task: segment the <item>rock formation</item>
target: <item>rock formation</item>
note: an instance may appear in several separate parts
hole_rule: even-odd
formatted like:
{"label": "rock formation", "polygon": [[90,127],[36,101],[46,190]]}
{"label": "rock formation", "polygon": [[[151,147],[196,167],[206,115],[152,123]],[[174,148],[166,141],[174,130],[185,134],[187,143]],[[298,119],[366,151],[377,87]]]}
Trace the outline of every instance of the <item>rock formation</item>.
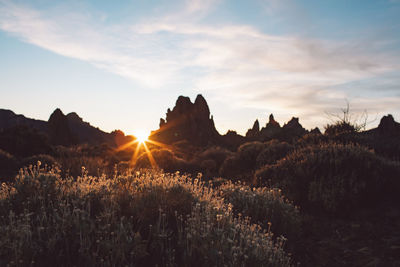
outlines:
{"label": "rock formation", "polygon": [[322,134],[319,128],[317,127],[316,127],[309,132],[312,134],[321,135]]}
{"label": "rock formation", "polygon": [[307,130],[304,128],[302,126],[299,122],[299,118],[295,117],[291,117],[293,118],[286,124],[282,127],[282,129],[285,135],[291,137],[291,138],[296,137],[300,137],[307,133]]}
{"label": "rock formation", "polygon": [[152,133],[150,138],[156,141],[168,144],[171,144],[179,141],[186,140],[192,144],[200,146],[205,146],[209,144],[218,143],[220,136],[215,127],[213,117],[210,117],[210,111],[206,101],[202,95],[197,95],[197,96],[193,104],[189,97],[179,96],[176,102],[175,106],[172,110],[168,109],[166,115],[166,120],[160,118],[160,128]]}
{"label": "rock formation", "polygon": [[77,142],[77,139],[72,133],[69,126],[68,120],[67,118],[59,108],[57,108],[51,115],[48,121],[48,131],[50,139],[50,142],[55,145],[64,145],[66,146],[74,144]]}
{"label": "rock formation", "polygon": [[273,114],[270,114],[268,124],[267,122],[266,126],[261,129],[260,134],[260,138],[258,138],[262,141],[269,140],[275,138],[281,133],[281,129],[280,125],[274,118]]}
{"label": "rock formation", "polygon": [[252,128],[247,130],[246,135],[246,137],[249,138],[256,138],[259,134],[260,128],[258,118],[254,123]]}
{"label": "rock formation", "polygon": [[391,114],[386,115],[388,116],[383,116],[381,120],[377,129],[377,132],[382,135],[393,136],[398,135],[396,136],[400,136],[400,123],[396,122]]}
{"label": "rock formation", "polygon": [[77,139],[79,143],[85,143],[93,145],[98,144],[107,143],[111,145],[115,145],[115,141],[112,135],[103,131],[96,127],[94,127],[87,122],[85,122],[77,113],[73,112],[66,115],[67,120],[69,126],[72,133]]}

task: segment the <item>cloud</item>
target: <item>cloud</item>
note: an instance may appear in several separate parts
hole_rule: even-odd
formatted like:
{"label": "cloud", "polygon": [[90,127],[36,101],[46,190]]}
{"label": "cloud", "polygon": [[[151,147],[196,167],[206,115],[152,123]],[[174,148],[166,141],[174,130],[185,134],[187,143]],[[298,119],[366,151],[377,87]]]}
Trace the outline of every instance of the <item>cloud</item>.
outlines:
{"label": "cloud", "polygon": [[[398,55],[379,52],[383,42],[371,39],[367,47],[361,42],[356,40],[344,42],[286,35],[282,36],[267,34],[250,25],[221,24],[217,25],[209,25],[202,19],[210,12],[218,7],[220,1],[211,0],[203,1],[187,1],[180,10],[157,17],[149,17],[134,24],[105,24],[104,20],[95,20],[90,14],[71,11],[62,13],[52,10],[40,11],[30,6],[17,4],[2,0],[0,4],[0,29],[16,36],[22,40],[61,55],[89,62],[97,67],[138,82],[150,87],[161,87],[183,81],[203,90],[213,92],[216,97],[227,103],[234,103],[240,107],[249,107],[261,109],[273,109],[277,112],[307,115],[311,118],[319,117],[323,110],[342,105],[344,99],[351,97],[351,93],[338,89],[344,84],[376,77],[388,72],[399,72]],[[365,97],[358,102],[382,108]],[[383,102],[393,108],[396,104],[386,98],[381,98]],[[279,8],[279,1],[268,1],[271,8]],[[193,68],[200,71],[191,75],[187,70]]]}

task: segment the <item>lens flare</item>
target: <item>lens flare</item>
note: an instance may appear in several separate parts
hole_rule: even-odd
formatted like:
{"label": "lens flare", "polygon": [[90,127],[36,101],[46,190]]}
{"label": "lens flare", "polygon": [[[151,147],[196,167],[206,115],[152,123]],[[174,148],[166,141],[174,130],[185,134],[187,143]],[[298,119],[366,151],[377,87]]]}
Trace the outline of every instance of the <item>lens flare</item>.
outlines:
{"label": "lens flare", "polygon": [[137,130],[136,132],[135,130],[134,136],[136,137],[136,141],[141,144],[142,144],[148,141],[149,134],[147,134],[149,133],[143,130]]}

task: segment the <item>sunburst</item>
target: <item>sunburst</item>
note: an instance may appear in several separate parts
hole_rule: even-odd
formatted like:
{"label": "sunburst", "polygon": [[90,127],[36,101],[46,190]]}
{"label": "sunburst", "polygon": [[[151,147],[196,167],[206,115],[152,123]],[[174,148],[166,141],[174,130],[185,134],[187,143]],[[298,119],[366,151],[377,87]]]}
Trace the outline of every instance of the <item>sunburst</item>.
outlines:
{"label": "sunburst", "polygon": [[143,144],[148,141],[149,133],[143,130],[139,130],[135,131],[134,135],[136,138],[136,140],[134,140],[140,144]]}
{"label": "sunburst", "polygon": [[135,166],[141,150],[144,150],[151,164],[152,168],[158,168],[158,165],[153,156],[150,149],[149,149],[148,145],[156,146],[157,147],[166,148],[171,150],[175,150],[173,146],[172,146],[155,141],[150,139],[152,135],[147,132],[149,131],[141,130],[136,130],[134,134],[133,133],[134,138],[132,141],[120,146],[115,150],[117,151],[124,150],[130,147],[135,147],[135,151],[132,155],[131,162],[130,161],[131,166]]}

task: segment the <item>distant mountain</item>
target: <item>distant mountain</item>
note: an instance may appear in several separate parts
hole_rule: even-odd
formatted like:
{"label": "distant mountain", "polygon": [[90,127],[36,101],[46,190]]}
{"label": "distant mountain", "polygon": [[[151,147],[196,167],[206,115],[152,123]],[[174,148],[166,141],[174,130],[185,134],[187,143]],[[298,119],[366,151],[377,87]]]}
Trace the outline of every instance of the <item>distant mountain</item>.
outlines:
{"label": "distant mountain", "polygon": [[35,130],[47,136],[51,143],[55,145],[63,145],[67,146],[77,144],[83,144],[85,143],[95,145],[106,143],[112,146],[116,146],[118,142],[123,144],[125,140],[130,140],[133,138],[128,138],[120,131],[116,131],[112,133],[107,133],[96,127],[91,126],[90,123],[86,122],[74,112],[65,115],[58,107],[50,116],[48,121],[37,120],[25,117],[25,116],[16,114],[10,110],[0,109],[0,132],[15,127],[24,126]]}
{"label": "distant mountain", "polygon": [[28,118],[27,118],[23,115],[19,115],[14,113],[13,111],[4,109],[0,109],[0,130],[5,129],[7,129],[15,126],[24,125],[35,129],[41,132],[46,132],[47,130],[47,122],[45,121]]}
{"label": "distant mountain", "polygon": [[109,143],[113,145],[115,144],[115,141],[113,135],[105,132],[96,127],[91,126],[90,123],[86,122],[74,112],[73,112],[66,115],[72,134],[78,137],[80,143],[96,144],[103,143]]}

